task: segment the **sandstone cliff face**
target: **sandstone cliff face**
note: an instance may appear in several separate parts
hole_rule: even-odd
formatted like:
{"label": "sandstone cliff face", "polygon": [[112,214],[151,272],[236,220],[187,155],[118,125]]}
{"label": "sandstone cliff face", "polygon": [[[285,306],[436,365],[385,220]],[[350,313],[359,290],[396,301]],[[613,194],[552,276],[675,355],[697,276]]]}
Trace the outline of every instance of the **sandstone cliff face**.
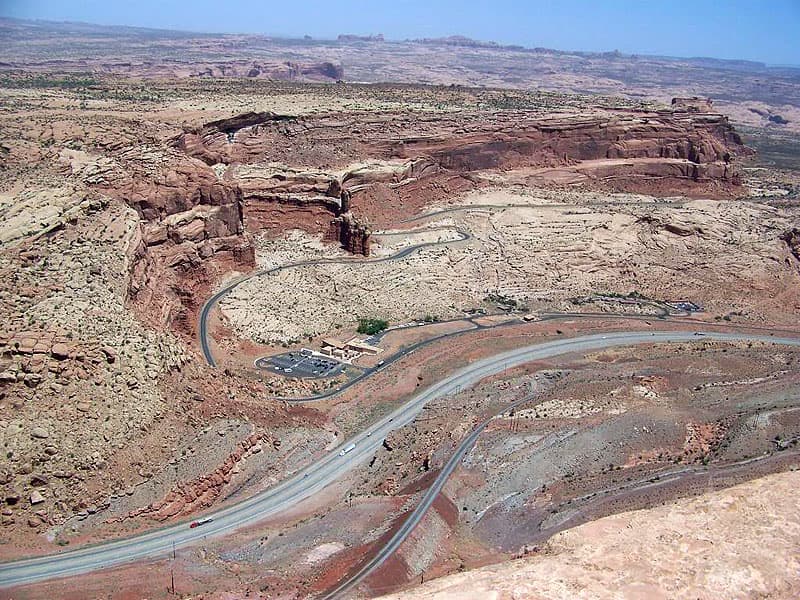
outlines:
{"label": "sandstone cliff face", "polygon": [[[435,121],[404,115],[392,117],[370,116],[355,123],[353,115],[329,115],[298,117],[281,117],[269,113],[249,114],[222,122],[210,123],[198,131],[188,131],[176,141],[179,147],[211,164],[218,162],[271,162],[328,165],[332,168],[347,166],[356,160],[381,159],[428,160],[428,166],[458,171],[525,166],[547,166],[585,160],[624,158],[677,158],[701,164],[731,161],[736,155],[747,151],[726,117],[718,113],[689,111],[682,102],[673,108],[659,111],[598,110],[588,114],[575,114],[551,117],[529,112],[501,112],[488,118],[482,113],[466,113],[453,117],[443,116]],[[316,152],[326,153],[319,160],[312,160]],[[425,170],[424,163],[417,163],[412,169]],[[346,178],[360,175],[357,169]],[[418,173],[407,173],[405,177],[416,177]]]}
{"label": "sandstone cliff face", "polygon": [[264,230],[277,233],[296,224],[297,228],[319,232],[325,231],[331,218],[339,214],[341,207],[341,186],[335,176],[324,172],[288,168],[290,167],[233,164],[225,173],[225,181],[239,189],[245,226],[248,231],[255,232]]}
{"label": "sandstone cliff face", "polygon": [[[176,147],[208,164],[231,165],[224,179],[241,187],[246,222],[250,231],[295,226],[314,232],[325,231],[327,223],[322,213],[328,209],[334,217],[348,210],[341,207],[342,189],[351,193],[353,212],[379,225],[387,220],[384,215],[407,216],[414,213],[422,195],[428,203],[442,193],[469,189],[477,184],[470,174],[490,169],[567,169],[570,176],[560,178],[567,183],[591,182],[617,190],[662,193],[731,194],[740,183],[735,158],[748,152],[725,116],[711,112],[711,102],[698,99],[677,99],[672,108],[659,110],[602,109],[553,117],[529,111],[505,111],[494,114],[463,113],[432,118],[404,114],[356,116],[337,114],[290,117],[267,113],[248,113],[188,130],[175,140]],[[349,247],[361,235],[344,220],[332,224],[327,235]],[[319,172],[282,166],[295,164],[321,165]],[[541,183],[549,178],[533,173],[530,182]]]}
{"label": "sandstone cliff face", "polygon": [[244,158],[259,150],[252,147],[245,136],[235,135],[242,130],[250,134],[255,134],[262,130],[259,126],[277,126],[282,123],[292,123],[294,119],[268,112],[248,112],[231,118],[209,122],[200,128],[188,129],[175,140],[177,147],[191,156],[197,157],[210,165],[218,163],[251,162]]}
{"label": "sandstone cliff face", "polygon": [[140,220],[137,243],[132,245],[128,297],[146,320],[156,326],[175,326],[186,333],[192,333],[197,301],[192,292],[199,286],[210,285],[214,273],[220,269],[250,269],[254,264],[254,251],[248,238],[244,235],[241,193],[237,186],[219,180],[213,170],[201,161],[173,151],[153,151],[149,153],[122,153],[117,165],[99,177],[95,187],[107,195],[124,201],[138,213]]}
{"label": "sandstone cliff face", "polygon": [[706,174],[713,178],[728,177],[722,181],[735,182],[720,170],[709,170],[711,165],[729,163],[735,154],[744,150],[741,141],[724,116],[715,114],[692,115],[665,111],[660,113],[620,113],[588,117],[574,116],[506,123],[479,131],[454,136],[444,135],[416,138],[408,137],[383,143],[377,146],[378,152],[389,158],[430,157],[443,168],[463,172],[495,168],[504,169],[535,166],[551,166],[598,159],[682,159],[696,164],[699,178]]}
{"label": "sandstone cliff face", "polygon": [[289,228],[301,229],[313,233],[322,233],[326,241],[338,243],[353,254],[369,255],[370,230],[350,212],[350,191],[344,188],[338,177],[327,173],[251,165],[235,165],[226,171],[225,177],[228,181],[235,182],[240,192],[245,226],[248,232],[278,234]]}
{"label": "sandstone cliff face", "polygon": [[[337,242],[352,253],[369,255],[370,231],[343,205],[342,196],[350,197],[337,178],[327,174],[292,170],[272,172],[237,164],[220,177],[206,162],[174,150],[147,159],[126,161],[125,168],[99,186],[105,194],[122,199],[138,212],[141,218],[140,237],[130,261],[129,299],[152,325],[167,325],[192,336],[202,296],[220,274],[232,270],[247,271],[255,265],[254,250],[249,233],[265,232],[279,234],[288,228],[299,228],[324,234],[329,241]],[[242,128],[256,126],[273,115],[252,113],[210,124],[205,128],[228,135]]]}
{"label": "sandstone cliff face", "polygon": [[[116,173],[113,181],[108,181],[98,187],[111,196],[123,199],[139,213],[143,220],[150,222],[161,220],[169,216],[188,211],[198,206],[208,206],[236,210],[237,193],[234,188],[219,181],[214,172],[198,160],[175,153],[160,156],[158,161],[126,161],[124,170]],[[237,233],[236,215],[226,214],[223,209],[218,222],[231,233]]]}

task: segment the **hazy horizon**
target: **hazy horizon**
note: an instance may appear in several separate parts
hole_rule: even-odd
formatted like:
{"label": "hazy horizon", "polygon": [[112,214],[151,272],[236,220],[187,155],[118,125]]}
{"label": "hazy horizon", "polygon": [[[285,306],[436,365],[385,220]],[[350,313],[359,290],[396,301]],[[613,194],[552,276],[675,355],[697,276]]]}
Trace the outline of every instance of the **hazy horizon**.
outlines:
{"label": "hazy horizon", "polygon": [[319,40],[334,39],[340,34],[368,35],[381,33],[389,40],[447,37],[457,35],[500,44],[588,52],[620,52],[627,54],[756,61],[771,65],[800,66],[800,45],[795,42],[796,31],[800,29],[800,3],[790,0],[776,0],[767,6],[747,0],[682,2],[669,5],[615,0],[598,5],[585,0],[525,2],[501,0],[492,3],[472,2],[402,0],[380,7],[356,0],[323,3],[319,0],[295,0],[291,10],[280,10],[286,3],[233,0],[223,7],[208,0],[192,2],[143,0],[134,6],[96,1],[8,0],[0,5],[0,16],[22,19],[148,28],[212,34],[258,34],[277,37],[298,38],[308,35]]}

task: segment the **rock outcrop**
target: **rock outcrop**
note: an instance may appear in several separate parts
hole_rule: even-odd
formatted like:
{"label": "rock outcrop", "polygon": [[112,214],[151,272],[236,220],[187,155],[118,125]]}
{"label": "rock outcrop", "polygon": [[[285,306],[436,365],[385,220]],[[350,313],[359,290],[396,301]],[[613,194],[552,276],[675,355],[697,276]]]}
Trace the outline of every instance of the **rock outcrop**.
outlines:
{"label": "rock outcrop", "polygon": [[587,116],[579,115],[534,119],[522,117],[515,123],[489,126],[483,130],[445,135],[404,137],[379,143],[375,149],[386,158],[429,157],[443,169],[464,172],[486,169],[508,169],[526,167],[569,165],[583,161],[621,159],[682,160],[692,164],[687,174],[691,180],[711,179],[723,184],[738,185],[739,181],[732,169],[726,169],[735,155],[745,151],[740,138],[723,115],[708,113],[699,114],[667,111],[652,113],[618,112]]}
{"label": "rock outcrop", "polygon": [[328,241],[335,241],[341,244],[342,247],[352,254],[358,254],[366,256],[370,255],[371,232],[368,226],[360,221],[352,212],[347,212],[331,220],[329,230],[324,238]]}
{"label": "rock outcrop", "polygon": [[674,111],[682,111],[699,113],[712,112],[713,108],[713,103],[711,99],[694,96],[695,97],[676,97],[672,99],[671,104]]}
{"label": "rock outcrop", "polygon": [[800,261],[800,229],[794,228],[787,231],[782,234],[781,238],[786,244],[791,252],[798,261]]}
{"label": "rock outcrop", "polygon": [[245,60],[191,61],[159,60],[146,61],[138,60],[98,60],[91,58],[72,58],[55,61],[46,60],[34,61],[6,62],[0,65],[0,69],[8,71],[23,70],[27,72],[51,72],[54,68],[64,73],[105,75],[152,79],[221,78],[236,78],[312,82],[332,82],[344,79],[344,70],[342,65],[327,61],[279,61]]}
{"label": "rock outcrop", "polygon": [[250,456],[262,452],[262,442],[269,442],[269,438],[261,434],[254,433],[240,442],[234,452],[228,456],[226,460],[212,472],[187,482],[183,482],[170,491],[161,499],[149,505],[132,512],[120,518],[111,518],[108,522],[117,522],[141,516],[145,516],[156,521],[163,521],[181,515],[186,515],[210,506],[215,502],[236,471],[237,467]]}
{"label": "rock outcrop", "polygon": [[190,334],[194,331],[194,313],[198,307],[192,290],[209,283],[217,270],[237,269],[248,270],[254,265],[254,251],[248,237],[244,234],[241,192],[236,185],[220,180],[212,169],[202,161],[173,150],[146,152],[125,151],[119,158],[119,163],[97,177],[95,187],[105,195],[124,201],[139,214],[140,222],[137,243],[132,244],[129,259],[129,281],[128,298],[148,321],[157,326],[169,325]]}
{"label": "rock outcrop", "polygon": [[[430,175],[439,168],[463,173],[484,169],[569,165],[580,161],[604,159],[679,159],[701,165],[703,172],[713,163],[731,163],[737,155],[747,151],[725,115],[699,109],[708,105],[698,101],[690,105],[680,99],[672,108],[654,111],[598,109],[588,113],[548,116],[533,112],[500,112],[488,121],[483,113],[466,113],[453,117],[443,116],[435,120],[420,119],[415,116],[397,115],[390,119],[372,115],[355,123],[353,115],[333,115],[285,117],[269,114],[250,114],[220,123],[210,123],[197,131],[188,131],[177,140],[178,147],[210,164],[217,162],[232,163],[274,162],[284,164],[326,164],[333,168],[345,168],[357,161],[409,161],[401,174],[396,167],[390,171],[379,172],[368,163],[352,169],[342,180],[354,179],[399,177],[403,179]],[[243,125],[232,134],[228,121]],[[708,177],[717,178],[720,173],[712,172]]]}
{"label": "rock outcrop", "polygon": [[188,128],[175,141],[178,148],[189,155],[200,159],[209,165],[220,163],[251,162],[247,160],[242,160],[241,152],[235,152],[241,145],[248,146],[247,142],[241,139],[237,140],[236,133],[247,128],[247,132],[258,131],[258,126],[270,124],[275,125],[282,123],[292,124],[293,118],[269,112],[248,112],[226,119],[212,121],[198,128]]}

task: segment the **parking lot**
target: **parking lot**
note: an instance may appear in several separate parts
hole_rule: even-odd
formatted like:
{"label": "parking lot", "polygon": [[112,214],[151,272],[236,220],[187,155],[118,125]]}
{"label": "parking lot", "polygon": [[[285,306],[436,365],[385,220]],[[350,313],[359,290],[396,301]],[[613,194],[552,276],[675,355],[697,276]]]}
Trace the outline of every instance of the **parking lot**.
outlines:
{"label": "parking lot", "polygon": [[287,376],[305,378],[321,378],[330,377],[340,374],[343,370],[345,365],[333,358],[316,354],[304,350],[291,352],[275,356],[259,358],[254,364],[258,368]]}

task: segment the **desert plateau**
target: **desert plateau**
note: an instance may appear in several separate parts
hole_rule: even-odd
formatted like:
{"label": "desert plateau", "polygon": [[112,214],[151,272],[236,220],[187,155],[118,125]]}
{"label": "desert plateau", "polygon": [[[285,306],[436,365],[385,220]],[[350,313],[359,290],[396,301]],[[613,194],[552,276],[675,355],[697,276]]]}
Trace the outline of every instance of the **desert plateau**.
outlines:
{"label": "desert plateau", "polygon": [[546,49],[451,36],[404,39],[346,32],[333,39],[206,33],[0,17],[0,598],[238,599],[243,598],[797,598],[800,589],[800,68],[748,61]]}

